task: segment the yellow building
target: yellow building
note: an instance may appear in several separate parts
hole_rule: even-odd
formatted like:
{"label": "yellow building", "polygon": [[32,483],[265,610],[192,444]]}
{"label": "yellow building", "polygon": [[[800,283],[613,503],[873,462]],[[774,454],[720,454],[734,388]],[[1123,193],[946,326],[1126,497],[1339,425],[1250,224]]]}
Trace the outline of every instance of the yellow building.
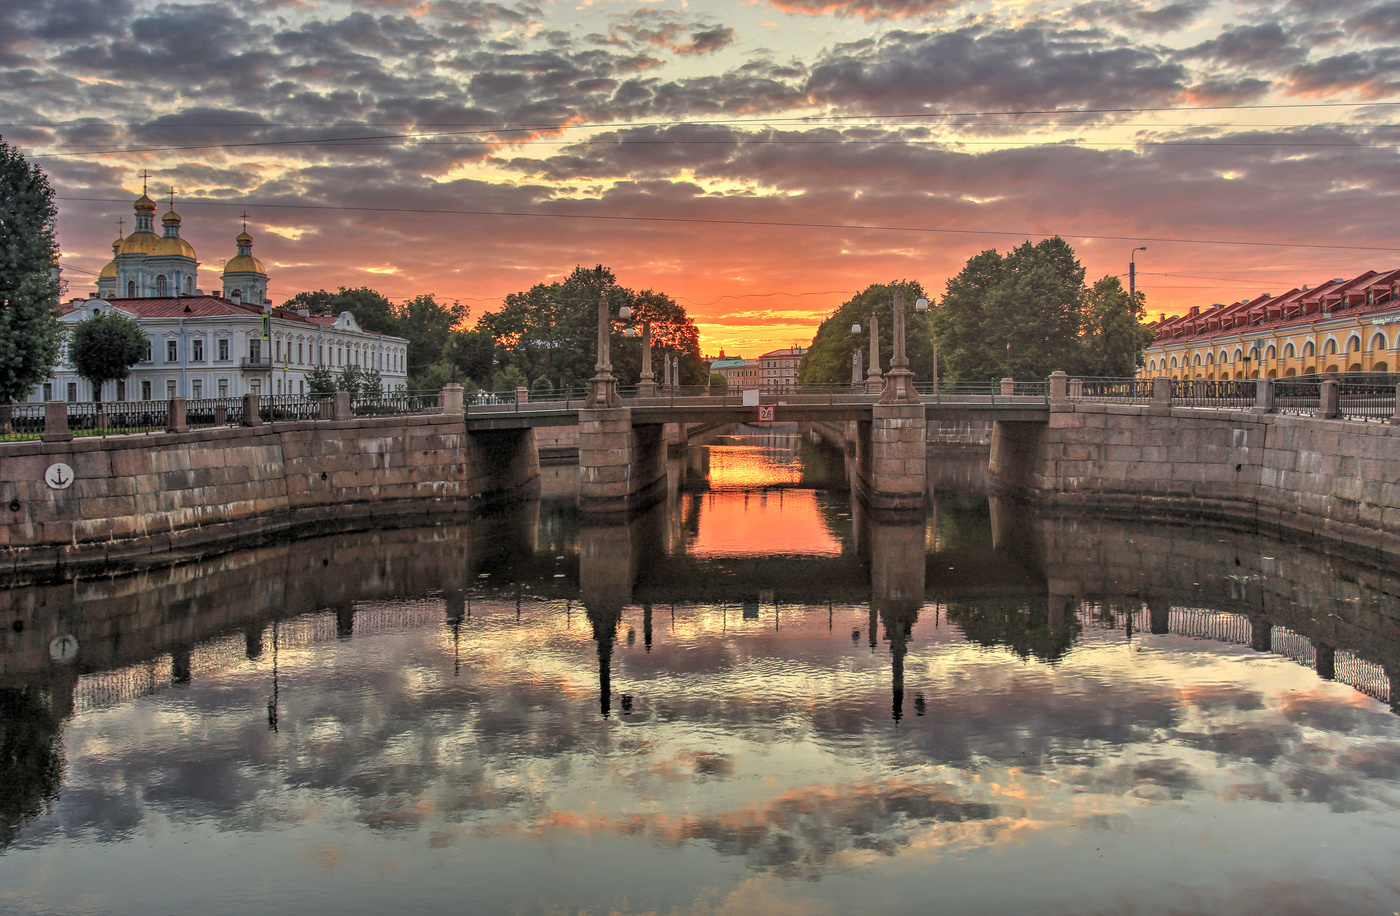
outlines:
{"label": "yellow building", "polygon": [[1336,279],[1311,289],[1306,286],[1279,296],[1265,295],[1203,310],[1195,306],[1185,315],[1162,319],[1151,326],[1156,339],[1145,351],[1142,377],[1169,377],[1175,379],[1210,379],[1280,378],[1321,373],[1356,372],[1395,372],[1400,356],[1400,269],[1383,272],[1370,271],[1351,279]]}

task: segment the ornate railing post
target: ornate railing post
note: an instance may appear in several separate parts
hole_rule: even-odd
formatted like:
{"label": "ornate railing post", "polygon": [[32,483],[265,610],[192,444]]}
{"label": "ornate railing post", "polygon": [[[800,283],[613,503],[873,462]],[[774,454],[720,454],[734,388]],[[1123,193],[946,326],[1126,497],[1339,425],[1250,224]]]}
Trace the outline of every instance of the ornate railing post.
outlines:
{"label": "ornate railing post", "polygon": [[166,430],[168,432],[180,433],[188,431],[186,401],[185,397],[175,397],[168,400]]}
{"label": "ornate railing post", "polygon": [[[908,368],[905,341],[904,295],[902,289],[895,291],[893,305],[893,335],[894,351],[891,364],[880,399],[882,403],[922,403],[913,385],[914,374]],[[876,323],[872,320],[872,330]]]}
{"label": "ornate railing post", "polygon": [[1321,418],[1336,418],[1339,414],[1339,382],[1335,379],[1325,379],[1321,384],[1319,407],[1317,416]]}
{"label": "ornate railing post", "polygon": [[44,430],[41,437],[43,441],[51,442],[62,441],[70,441],[73,437],[69,428],[67,405],[64,401],[49,400],[45,402],[45,421]]}
{"label": "ornate railing post", "polygon": [[1063,370],[1055,370],[1049,377],[1050,401],[1052,407],[1065,405],[1068,400],[1068,376]]}
{"label": "ornate railing post", "polygon": [[616,380],[611,373],[612,365],[610,361],[610,318],[607,298],[603,297],[598,302],[598,353],[594,376],[590,380],[590,390],[585,403],[587,408],[605,408],[621,406]]}

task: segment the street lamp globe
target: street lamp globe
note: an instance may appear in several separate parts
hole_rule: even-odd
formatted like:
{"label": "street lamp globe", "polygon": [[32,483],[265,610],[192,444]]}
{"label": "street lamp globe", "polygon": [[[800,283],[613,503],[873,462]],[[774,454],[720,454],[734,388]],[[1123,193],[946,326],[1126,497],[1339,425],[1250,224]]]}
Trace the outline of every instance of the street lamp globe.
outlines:
{"label": "street lamp globe", "polygon": [[930,304],[928,298],[921,297],[916,300],[915,307],[916,312],[921,313],[928,311]]}
{"label": "street lamp globe", "polygon": [[852,324],[851,329],[851,334],[860,334],[862,331],[862,327],[859,322],[857,322]]}
{"label": "street lamp globe", "polygon": [[619,318],[626,321],[632,317],[632,309],[628,305],[623,305],[619,310]]}

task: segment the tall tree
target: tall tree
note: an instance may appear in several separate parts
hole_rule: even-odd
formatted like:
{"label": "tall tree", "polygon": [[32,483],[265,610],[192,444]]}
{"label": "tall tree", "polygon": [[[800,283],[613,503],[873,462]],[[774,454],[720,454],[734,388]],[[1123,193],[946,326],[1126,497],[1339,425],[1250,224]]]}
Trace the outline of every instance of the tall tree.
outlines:
{"label": "tall tree", "polygon": [[954,380],[992,380],[1000,378],[1041,379],[1058,369],[1077,373],[1082,355],[1080,341],[1084,317],[1084,271],[1071,246],[1057,236],[1035,243],[1025,242],[1003,258],[991,249],[972,258],[961,273],[948,281],[947,294],[937,311],[935,322],[945,376]]}
{"label": "tall tree", "polygon": [[[634,310],[630,323],[637,330],[643,321],[650,320],[657,376],[661,376],[660,359],[663,353],[680,356],[682,384],[704,384],[705,372],[700,359],[698,331],[682,307],[665,294],[650,290],[638,292],[620,286],[612,271],[601,265],[591,268],[577,267],[565,280],[550,284],[537,284],[528,290],[508,295],[499,311],[484,314],[477,323],[478,330],[490,335],[497,349],[497,360],[504,366],[516,366],[528,379],[546,378],[559,387],[579,386],[592,376],[596,362],[597,305],[600,298],[607,298],[613,317],[626,305]],[[636,383],[640,370],[640,340],[623,338],[624,322],[613,322],[611,356],[615,375],[626,384]]]}
{"label": "tall tree", "polygon": [[137,321],[112,309],[85,318],[73,326],[68,348],[68,360],[78,375],[92,384],[94,401],[102,401],[102,386],[108,381],[127,378],[131,367],[144,358],[149,344],[148,337]]}
{"label": "tall tree", "polygon": [[26,399],[38,384],[50,376],[60,353],[63,329],[56,313],[61,287],[56,272],[58,250],[55,237],[56,211],[52,190],[43,172],[0,138],[0,405]]}
{"label": "tall tree", "polygon": [[[872,284],[843,304],[820,325],[811,346],[798,365],[798,380],[803,384],[842,384],[851,382],[852,358],[857,349],[866,350],[869,344],[869,324],[872,316],[878,318],[881,371],[888,370],[893,354],[893,302],[896,291],[903,290],[906,321],[906,354],[917,381],[932,380],[933,362],[932,326],[928,313],[920,314],[915,311],[915,302],[926,294],[918,281],[900,280],[882,284]],[[872,364],[867,351],[862,362],[867,373]],[[861,333],[853,335],[851,328],[856,322],[862,325]]]}
{"label": "tall tree", "polygon": [[394,333],[408,340],[408,373],[410,377],[410,388],[417,388],[413,380],[444,358],[444,350],[453,331],[469,317],[469,307],[454,301],[450,304],[440,303],[431,293],[418,296],[396,309],[398,331]]}
{"label": "tall tree", "polygon": [[1087,375],[1120,378],[1134,377],[1142,362],[1143,350],[1152,342],[1153,332],[1141,324],[1145,311],[1145,295],[1139,292],[1135,301],[1123,287],[1117,276],[1106,276],[1097,281],[1085,297],[1085,323],[1080,371]]}
{"label": "tall tree", "polygon": [[335,294],[322,290],[298,293],[284,302],[282,307],[288,309],[306,309],[313,315],[338,315],[344,311],[349,311],[361,328],[369,332],[400,336],[399,318],[390,300],[377,291],[366,287],[351,288],[341,287]]}

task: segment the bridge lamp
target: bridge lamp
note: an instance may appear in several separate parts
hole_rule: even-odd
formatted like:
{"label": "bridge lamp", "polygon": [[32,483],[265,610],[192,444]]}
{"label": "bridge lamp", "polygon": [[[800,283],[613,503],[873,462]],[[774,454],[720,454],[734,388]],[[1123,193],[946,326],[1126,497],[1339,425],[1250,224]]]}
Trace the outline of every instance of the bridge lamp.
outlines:
{"label": "bridge lamp", "polygon": [[619,310],[619,318],[623,320],[629,320],[632,316],[632,309],[627,305],[623,305]]}
{"label": "bridge lamp", "polygon": [[860,334],[862,331],[862,327],[859,322],[854,322],[851,327],[851,334]]}

